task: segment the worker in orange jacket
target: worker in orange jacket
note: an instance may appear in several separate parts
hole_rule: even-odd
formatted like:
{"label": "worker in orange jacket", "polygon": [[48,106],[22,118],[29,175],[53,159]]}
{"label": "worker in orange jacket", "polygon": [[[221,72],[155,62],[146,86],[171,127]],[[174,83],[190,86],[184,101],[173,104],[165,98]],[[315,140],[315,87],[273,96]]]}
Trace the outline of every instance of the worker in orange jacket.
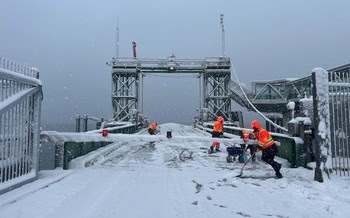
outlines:
{"label": "worker in orange jacket", "polygon": [[151,135],[155,135],[157,130],[157,123],[153,122],[155,123],[150,124],[148,130],[149,134]]}
{"label": "worker in orange jacket", "polygon": [[258,145],[256,149],[256,153],[262,150],[262,160],[272,166],[276,174],[276,178],[279,179],[283,177],[280,171],[282,165],[274,160],[275,157],[278,152],[278,150],[277,146],[275,142],[267,130],[263,129],[258,121],[254,120],[251,122],[251,126],[253,129],[253,133],[255,137],[258,141]]}
{"label": "worker in orange jacket", "polygon": [[[220,116],[217,118],[217,122],[214,123],[214,125],[212,135],[213,138],[221,138],[223,135],[223,126],[224,118]],[[212,142],[210,149],[211,152],[214,152],[214,146],[216,152],[220,152],[220,142]]]}

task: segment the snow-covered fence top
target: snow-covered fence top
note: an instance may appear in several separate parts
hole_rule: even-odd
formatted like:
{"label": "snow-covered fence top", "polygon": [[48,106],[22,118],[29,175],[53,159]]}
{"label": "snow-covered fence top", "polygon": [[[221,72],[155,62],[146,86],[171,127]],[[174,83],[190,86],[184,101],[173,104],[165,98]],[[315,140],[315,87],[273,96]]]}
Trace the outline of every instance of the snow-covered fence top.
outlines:
{"label": "snow-covered fence top", "polygon": [[39,73],[38,69],[1,58],[0,59],[0,149],[0,194],[32,180],[36,178],[38,169],[38,154],[40,115],[40,111],[42,96],[42,84],[39,79]]}
{"label": "snow-covered fence top", "polygon": [[[52,142],[62,144],[66,142],[120,142],[124,141],[129,142],[135,141],[140,142],[140,141],[147,142],[159,141],[159,142],[163,141],[174,142],[185,142],[183,141],[192,142],[212,142],[214,141],[227,142],[239,144],[245,144],[243,140],[238,137],[216,139],[218,138],[204,137],[182,136],[173,136],[172,138],[168,138],[164,135],[149,135],[127,134],[110,134],[105,137],[98,133],[77,133],[63,132],[49,131],[41,132],[41,140],[43,143]],[[247,144],[257,144],[257,140],[250,140]]]}
{"label": "snow-covered fence top", "polygon": [[11,60],[10,60],[0,57],[0,69],[18,73],[19,74],[29,77],[39,79],[39,71],[37,68],[28,66],[29,65],[21,64],[20,64]]}

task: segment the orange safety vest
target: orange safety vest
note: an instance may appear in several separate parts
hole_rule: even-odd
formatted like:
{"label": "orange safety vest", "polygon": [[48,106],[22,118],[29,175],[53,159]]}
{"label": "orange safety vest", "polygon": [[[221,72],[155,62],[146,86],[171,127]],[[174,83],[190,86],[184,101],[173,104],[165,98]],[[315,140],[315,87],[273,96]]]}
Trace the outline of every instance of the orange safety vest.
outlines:
{"label": "orange safety vest", "polygon": [[255,133],[255,136],[258,141],[258,145],[263,149],[265,149],[269,147],[275,143],[275,142],[267,130],[263,129],[260,129],[259,131]]}
{"label": "orange safety vest", "polygon": [[215,122],[213,129],[214,132],[221,132],[219,133],[223,132],[223,124],[222,123],[217,121],[218,122]]}
{"label": "orange safety vest", "polygon": [[156,130],[157,126],[156,123],[153,123],[148,127],[154,130]]}

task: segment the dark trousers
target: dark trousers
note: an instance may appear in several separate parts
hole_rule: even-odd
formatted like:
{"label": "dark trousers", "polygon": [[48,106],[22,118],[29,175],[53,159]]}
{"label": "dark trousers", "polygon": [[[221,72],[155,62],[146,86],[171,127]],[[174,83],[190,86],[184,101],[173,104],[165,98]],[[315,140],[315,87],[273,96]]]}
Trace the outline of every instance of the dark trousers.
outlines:
{"label": "dark trousers", "polygon": [[150,135],[155,135],[155,130],[151,128],[149,128],[148,131]]}
{"label": "dark trousers", "polygon": [[275,155],[278,153],[278,149],[276,145],[277,144],[273,144],[273,145],[267,148],[262,150],[262,160],[272,166],[272,168],[276,171],[274,172],[279,172],[280,169],[282,165],[275,161],[274,160]]}
{"label": "dark trousers", "polygon": [[[222,133],[213,131],[212,134],[212,138],[221,138]],[[218,150],[220,146],[220,142],[212,142],[212,146],[216,147]]]}
{"label": "dark trousers", "polygon": [[254,153],[255,149],[254,145],[247,145],[247,148],[245,144],[241,144],[241,147],[244,152],[244,148],[245,150],[246,148],[250,150],[250,154],[254,156],[252,157],[255,158],[255,151]]}

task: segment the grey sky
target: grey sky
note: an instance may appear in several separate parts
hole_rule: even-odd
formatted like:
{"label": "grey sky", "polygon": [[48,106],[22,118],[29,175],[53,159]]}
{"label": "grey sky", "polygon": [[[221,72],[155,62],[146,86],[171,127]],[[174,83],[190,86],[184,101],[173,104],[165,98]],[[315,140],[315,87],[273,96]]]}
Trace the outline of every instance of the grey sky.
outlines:
{"label": "grey sky", "polygon": [[[278,0],[204,1],[194,1],[178,0],[170,1],[154,0],[148,1],[138,0],[119,1],[65,0],[56,1],[36,0],[28,1],[0,0],[0,56],[35,66],[40,69],[44,88],[43,114],[42,119],[43,123],[74,123],[75,113],[85,113],[99,117],[111,117],[111,82],[110,69],[105,64],[114,54],[116,20],[119,16],[120,40],[120,56],[131,56],[131,41],[137,41],[138,57],[153,58],[161,58],[169,56],[173,51],[178,58],[201,58],[221,55],[219,15],[225,13],[226,45],[226,54],[232,59],[241,81],[249,85],[252,80],[305,76],[315,67],[330,68],[350,62],[350,12],[350,1],[301,0],[285,1]],[[198,105],[198,83],[197,79],[146,77],[144,110],[148,116],[159,122],[186,122],[192,118]]]}

